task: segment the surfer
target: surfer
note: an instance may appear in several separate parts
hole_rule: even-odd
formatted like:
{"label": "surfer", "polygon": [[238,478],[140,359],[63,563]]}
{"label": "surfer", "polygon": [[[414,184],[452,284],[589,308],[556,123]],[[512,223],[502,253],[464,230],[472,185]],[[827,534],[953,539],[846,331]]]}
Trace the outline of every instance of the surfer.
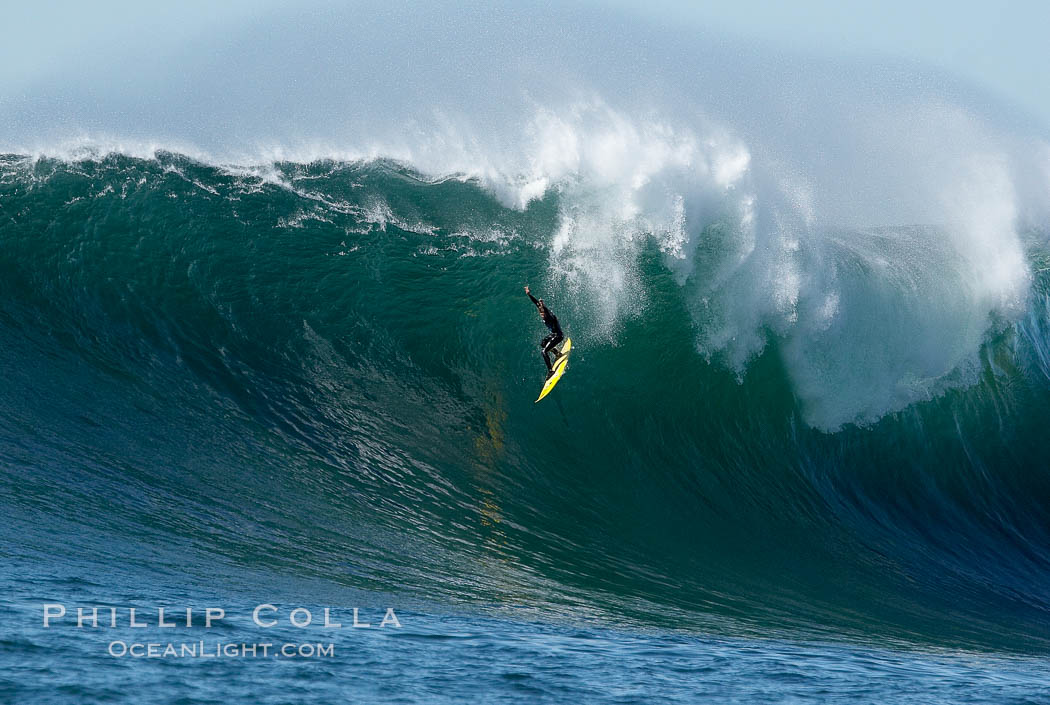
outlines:
{"label": "surfer", "polygon": [[564,338],[558,319],[545,305],[543,299],[538,299],[531,294],[529,286],[524,287],[525,292],[536,306],[543,322],[551,332],[541,342],[542,355],[548,371],[548,378],[553,372],[553,367],[550,358],[550,353]]}

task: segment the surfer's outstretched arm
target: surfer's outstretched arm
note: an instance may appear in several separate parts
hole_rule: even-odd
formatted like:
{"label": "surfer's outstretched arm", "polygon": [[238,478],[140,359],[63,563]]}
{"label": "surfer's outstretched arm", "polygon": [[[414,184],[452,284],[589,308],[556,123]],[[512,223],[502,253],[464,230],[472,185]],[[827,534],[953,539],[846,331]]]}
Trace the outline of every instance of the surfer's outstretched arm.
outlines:
{"label": "surfer's outstretched arm", "polygon": [[533,303],[534,305],[539,306],[539,301],[531,293],[529,286],[525,285],[525,292]]}

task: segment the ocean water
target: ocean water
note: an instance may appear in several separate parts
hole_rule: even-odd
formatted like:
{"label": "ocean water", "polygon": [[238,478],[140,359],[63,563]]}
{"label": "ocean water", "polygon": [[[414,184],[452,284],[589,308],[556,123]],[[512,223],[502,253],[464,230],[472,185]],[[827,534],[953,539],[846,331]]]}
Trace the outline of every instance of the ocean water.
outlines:
{"label": "ocean water", "polygon": [[[644,303],[607,334],[572,278],[551,273],[549,247],[563,205],[556,194],[517,210],[504,207],[475,182],[428,180],[390,162],[278,164],[262,175],[212,166],[160,152],[150,160],[116,155],[72,161],[7,157],[2,170],[3,431],[2,442],[7,621],[5,690],[11,702],[138,700],[133,684],[146,682],[161,701],[210,702],[236,692],[253,702],[286,702],[289,687],[323,698],[645,701],[838,699],[952,701],[960,691],[975,702],[1036,702],[1046,696],[1048,489],[1042,427],[1047,416],[1046,281],[1035,276],[1023,315],[994,328],[973,352],[974,376],[933,397],[833,431],[813,426],[785,358],[792,342],[774,336],[743,374],[700,353],[685,288],[674,281],[654,243],[642,244],[636,266]],[[280,641],[336,644],[336,656],[289,663],[117,658],[108,645],[146,639],[128,624],[127,609],[138,605],[155,643],[222,639],[245,644],[277,638],[250,620],[256,604],[280,606]],[[544,295],[576,342],[570,371],[550,400],[532,405],[544,372],[536,344],[542,329],[520,286],[527,280]],[[347,613],[355,606],[370,615],[371,630],[295,629],[286,620],[297,606]],[[198,610],[197,625],[164,633],[156,628],[156,607]],[[117,627],[75,627],[75,607],[121,609]],[[866,273],[863,247],[851,248],[842,234],[842,266]],[[226,609],[230,624],[203,630],[199,616],[208,605]],[[865,246],[923,236],[907,229],[866,235]],[[43,628],[44,604],[67,605],[68,615]],[[895,293],[900,307],[923,305],[912,290]],[[375,626],[390,606],[402,626]]]}
{"label": "ocean water", "polygon": [[[236,36],[207,37],[160,61],[72,64],[0,103],[0,338],[0,702],[120,702],[669,702],[1050,703],[1050,466],[1045,429],[1050,407],[1050,150],[1044,131],[947,76],[906,65],[800,57],[578,9],[388,8],[359,4],[356,16],[326,5],[315,15],[296,15],[279,43],[251,22]],[[543,328],[522,287],[545,298],[574,342],[569,371],[541,405]]]}

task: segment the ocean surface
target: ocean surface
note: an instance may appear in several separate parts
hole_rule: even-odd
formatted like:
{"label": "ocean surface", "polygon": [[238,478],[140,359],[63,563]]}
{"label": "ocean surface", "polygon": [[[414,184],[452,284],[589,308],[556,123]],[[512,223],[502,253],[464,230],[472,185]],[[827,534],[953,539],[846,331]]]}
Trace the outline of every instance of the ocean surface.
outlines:
{"label": "ocean surface", "polygon": [[[804,56],[584,9],[360,4],[278,16],[279,35],[262,19],[182,43],[151,33],[155,51],[120,55],[122,44],[82,55],[51,46],[52,62],[0,97],[0,637],[0,703],[580,702],[585,703],[1050,703],[1050,142],[1047,131],[947,75],[900,62]],[[538,342],[546,334],[524,285],[549,304],[574,344],[568,371],[551,396],[534,405],[545,375]]]}
{"label": "ocean surface", "polygon": [[[878,420],[822,428],[824,401],[799,396],[789,336],[773,334],[743,372],[698,350],[690,287],[676,283],[654,242],[639,242],[630,310],[610,332],[579,281],[551,270],[551,240],[564,205],[557,193],[510,210],[471,180],[430,180],[394,162],[277,164],[265,170],[223,169],[169,152],[147,159],[114,155],[70,161],[12,156],[0,161],[0,326],[3,332],[0,444],[5,619],[3,697],[6,702],[139,702],[144,688],[155,702],[289,702],[291,690],[331,700],[673,702],[840,701],[1046,702],[1050,623],[1050,488],[1044,432],[1050,408],[1047,279],[1032,253],[1033,280],[1021,313],[990,327],[972,354],[973,370],[940,393],[888,409]],[[334,659],[123,659],[107,652],[112,641],[143,641],[125,613],[137,605],[159,641],[155,609],[225,608],[228,625],[172,629],[178,641],[283,639],[336,644]],[[834,264],[866,290],[889,287],[869,258],[933,235],[921,228],[832,235]],[[526,281],[545,298],[575,341],[570,370],[550,399],[533,404],[545,372],[537,344],[544,330],[521,288]],[[294,628],[288,614],[298,608],[364,611],[372,629]],[[121,609],[117,627],[75,627],[75,607]],[[918,281],[881,294],[899,309],[924,305]],[[846,311],[877,325],[881,300],[858,296]],[[278,631],[265,631],[250,620],[259,603],[278,607]],[[43,628],[44,604],[66,605],[68,616]],[[867,377],[884,368],[860,355],[849,359]],[[402,626],[376,627],[388,607]]]}

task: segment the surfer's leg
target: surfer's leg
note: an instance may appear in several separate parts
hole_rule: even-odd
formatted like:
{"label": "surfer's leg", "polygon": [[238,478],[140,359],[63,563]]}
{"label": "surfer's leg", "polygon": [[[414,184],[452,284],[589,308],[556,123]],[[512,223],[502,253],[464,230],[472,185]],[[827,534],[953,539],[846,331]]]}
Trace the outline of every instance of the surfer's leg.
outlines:
{"label": "surfer's leg", "polygon": [[552,371],[552,364],[549,355],[549,349],[555,336],[552,334],[544,338],[541,343],[542,356],[549,373]]}
{"label": "surfer's leg", "polygon": [[550,343],[550,347],[556,354],[556,358],[561,356],[562,352],[560,346],[564,339],[564,336],[561,334],[556,334],[554,338]]}
{"label": "surfer's leg", "polygon": [[548,377],[553,371],[553,366],[550,357],[551,350],[555,352],[555,358],[559,357],[561,353],[555,348],[563,339],[563,335],[552,334],[543,339],[542,343],[543,355],[545,363],[548,369]]}
{"label": "surfer's leg", "polygon": [[561,355],[561,351],[557,346],[564,340],[564,335],[552,334],[544,339],[544,349],[545,353],[555,352],[555,359]]}

